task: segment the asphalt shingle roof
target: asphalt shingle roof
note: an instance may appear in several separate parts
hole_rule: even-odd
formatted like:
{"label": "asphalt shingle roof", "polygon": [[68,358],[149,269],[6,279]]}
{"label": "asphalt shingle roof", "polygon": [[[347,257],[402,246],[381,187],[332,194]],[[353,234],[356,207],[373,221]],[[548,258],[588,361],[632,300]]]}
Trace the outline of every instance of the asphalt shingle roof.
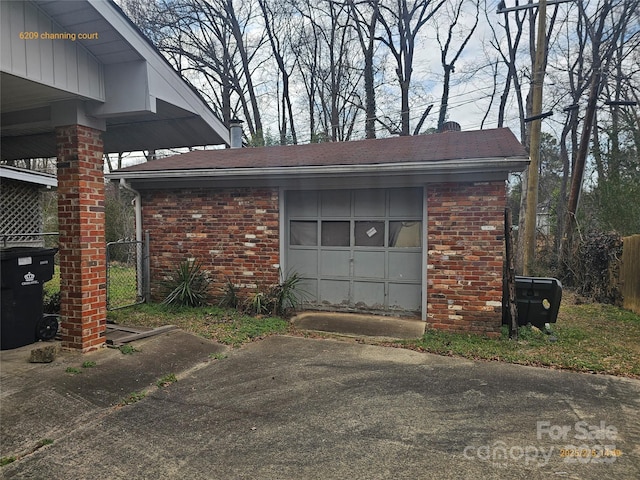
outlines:
{"label": "asphalt shingle roof", "polygon": [[119,171],[150,171],[280,167],[354,165],[364,165],[413,162],[433,162],[460,159],[511,158],[528,158],[528,153],[508,128],[473,131],[449,132],[438,134],[341,142],[255,148],[246,148],[215,150],[198,150],[125,168]]}

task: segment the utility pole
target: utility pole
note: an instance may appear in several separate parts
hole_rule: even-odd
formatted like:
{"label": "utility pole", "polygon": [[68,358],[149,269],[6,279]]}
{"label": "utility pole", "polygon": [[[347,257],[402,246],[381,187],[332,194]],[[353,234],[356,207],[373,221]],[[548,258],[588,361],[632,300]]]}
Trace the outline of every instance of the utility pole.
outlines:
{"label": "utility pole", "polygon": [[532,108],[529,148],[530,162],[528,169],[526,207],[525,213],[523,251],[523,275],[530,276],[535,258],[536,240],[536,221],[538,197],[539,174],[541,131],[541,118],[543,87],[546,65],[546,0],[540,0],[538,8],[538,22],[536,48],[533,77]]}
{"label": "utility pole", "polygon": [[547,5],[555,5],[568,2],[573,0],[541,0],[538,4],[529,3],[507,8],[503,0],[499,3],[497,13],[507,14],[508,12],[534,8],[538,8],[538,22],[535,57],[533,70],[532,109],[530,117],[524,119],[525,122],[532,122],[529,132],[529,146],[530,164],[527,172],[526,199],[524,206],[524,221],[522,235],[522,270],[523,275],[530,275],[535,258],[536,242],[536,224],[539,178],[540,151],[541,137],[541,120],[553,112],[541,113],[542,107],[543,87],[546,65],[547,46],[546,41],[546,13]]}

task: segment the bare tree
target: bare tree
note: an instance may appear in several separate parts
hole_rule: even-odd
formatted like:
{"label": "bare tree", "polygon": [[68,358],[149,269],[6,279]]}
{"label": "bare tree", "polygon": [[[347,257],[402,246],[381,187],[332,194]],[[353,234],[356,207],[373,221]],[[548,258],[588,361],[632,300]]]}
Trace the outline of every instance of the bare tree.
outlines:
{"label": "bare tree", "polygon": [[[506,41],[506,46],[507,52],[503,52],[503,47],[500,36],[494,27],[494,22],[492,18],[489,18],[489,9],[485,7],[486,18],[487,22],[492,32],[494,38],[489,42],[497,52],[507,69],[507,73],[504,79],[504,84],[499,104],[498,110],[497,127],[502,128],[505,123],[505,114],[511,93],[512,84],[515,94],[515,99],[517,103],[520,128],[520,138],[525,142],[526,134],[526,130],[524,121],[525,115],[525,109],[521,85],[521,81],[516,62],[517,54],[524,31],[524,23],[528,14],[528,10],[515,11],[512,13],[504,12],[504,24],[499,24],[503,29]],[[511,17],[515,23],[515,32],[512,32],[512,26]],[[498,8],[504,8],[504,2],[500,2]],[[493,78],[497,80],[497,74]]]}
{"label": "bare tree", "polygon": [[260,48],[264,42],[264,36],[248,35],[246,31],[255,16],[251,2],[242,4],[238,10],[232,0],[157,0],[153,2],[141,2],[145,7],[136,7],[136,0],[126,0],[128,6],[141,16],[138,24],[187,80],[191,79],[226,123],[240,111],[245,119],[251,135],[259,145],[263,143],[263,128],[257,93],[253,81],[253,63]]}
{"label": "bare tree", "polygon": [[290,129],[293,144],[297,144],[297,136],[294,119],[290,90],[290,79],[296,60],[294,55],[289,54],[288,45],[291,45],[288,41],[291,37],[291,28],[289,20],[291,16],[291,9],[288,3],[277,0],[257,0],[263,15],[265,29],[279,73],[282,83],[282,94],[279,104],[279,121],[280,145],[288,144],[288,130]]}
{"label": "bare tree", "polygon": [[350,24],[349,5],[328,0],[322,0],[311,5],[311,2],[297,4],[298,11],[305,18],[305,24],[298,42],[299,65],[306,84],[307,94],[313,93],[313,97],[309,96],[309,108],[314,110],[318,120],[321,132],[310,132],[317,138],[319,133],[330,141],[346,141],[352,137],[356,120],[363,106],[358,91],[363,72],[358,66],[355,32]]}
{"label": "bare tree", "polygon": [[[475,1],[471,2],[475,8],[475,15],[473,23],[469,29],[469,25],[459,25],[463,11],[463,6],[466,0],[458,0],[457,4],[449,4],[446,9],[449,19],[449,25],[444,43],[438,28],[436,37],[440,48],[440,60],[444,71],[443,84],[443,90],[438,120],[438,129],[441,129],[445,121],[447,114],[448,103],[450,92],[451,75],[455,72],[455,65],[474,33],[478,25],[479,15],[479,1]],[[461,42],[453,53],[453,58],[447,59],[450,49],[454,48],[452,44],[457,38],[461,38]],[[453,9],[449,12],[449,6]]]}
{"label": "bare tree", "polygon": [[589,81],[589,91],[585,115],[573,169],[569,194],[566,211],[565,230],[560,249],[561,261],[566,261],[572,254],[574,232],[576,227],[576,215],[591,137],[597,105],[600,94],[607,79],[607,74],[618,47],[618,42],[622,38],[629,20],[637,17],[640,0],[627,0],[623,1],[599,0],[594,10],[587,10],[582,3],[578,3],[579,12],[584,22],[585,30],[590,45],[591,59],[591,71]]}
{"label": "bare tree", "polygon": [[446,0],[398,0],[393,4],[381,3],[379,19],[383,32],[377,39],[385,45],[390,52],[395,62],[395,71],[401,95],[400,122],[400,132],[394,132],[406,136],[410,135],[410,103],[409,98],[413,69],[416,41],[421,30],[427,23],[446,2]]}
{"label": "bare tree", "polygon": [[368,0],[357,2],[353,0],[349,0],[350,10],[358,37],[359,42],[362,50],[364,63],[363,73],[365,96],[365,135],[367,139],[376,138],[376,102],[374,60],[376,45],[375,37],[380,9],[380,0]]}

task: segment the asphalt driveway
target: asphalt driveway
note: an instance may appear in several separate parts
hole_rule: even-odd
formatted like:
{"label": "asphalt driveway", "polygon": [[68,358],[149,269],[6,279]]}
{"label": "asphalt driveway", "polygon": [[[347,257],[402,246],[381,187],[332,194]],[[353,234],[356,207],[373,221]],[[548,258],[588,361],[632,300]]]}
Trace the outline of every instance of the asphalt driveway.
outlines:
{"label": "asphalt driveway", "polygon": [[[82,356],[66,353],[51,364],[28,364],[19,351],[2,352],[1,435],[2,457],[14,456],[18,459],[0,470],[4,478],[91,479],[327,479],[594,478],[640,478],[640,381],[607,376],[589,375],[489,362],[477,362],[349,342],[276,336],[232,350],[177,330],[134,343],[138,351],[131,356],[107,349]],[[176,373],[178,381],[158,389],[154,384],[167,373]],[[122,398],[147,390],[147,396],[132,404],[122,405]],[[78,367],[87,360],[97,363],[93,368]],[[77,366],[81,373],[66,373],[68,366]]]}

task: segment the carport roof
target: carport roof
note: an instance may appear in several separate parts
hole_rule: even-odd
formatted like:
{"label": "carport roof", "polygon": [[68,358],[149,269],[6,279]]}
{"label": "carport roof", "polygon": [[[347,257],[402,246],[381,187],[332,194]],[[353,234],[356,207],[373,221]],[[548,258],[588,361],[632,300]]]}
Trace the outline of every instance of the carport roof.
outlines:
{"label": "carport roof", "polygon": [[257,177],[273,175],[317,175],[366,173],[370,175],[401,172],[407,174],[413,171],[421,173],[462,172],[467,173],[493,171],[510,172],[523,170],[529,161],[527,152],[509,129],[502,128],[478,131],[450,132],[438,134],[292,146],[195,151],[125,168],[108,175],[111,179],[146,180],[166,180],[193,177]]}
{"label": "carport roof", "polygon": [[53,175],[36,171],[13,167],[12,166],[0,165],[0,179],[14,180],[35,185],[39,187],[53,188],[57,187],[57,179],[55,175]]}
{"label": "carport roof", "polygon": [[[186,82],[112,0],[33,0],[29,2],[15,1],[0,1],[2,26],[0,30],[2,49],[0,78],[1,84],[2,160],[27,158],[52,157],[56,155],[55,127],[77,123],[103,130],[104,153],[224,144],[229,142],[229,131],[194,88]],[[40,36],[37,40],[25,41],[20,38],[24,30],[37,30]],[[74,36],[72,40],[52,40],[41,37],[53,32]],[[79,33],[88,34],[89,39],[81,39]]]}

